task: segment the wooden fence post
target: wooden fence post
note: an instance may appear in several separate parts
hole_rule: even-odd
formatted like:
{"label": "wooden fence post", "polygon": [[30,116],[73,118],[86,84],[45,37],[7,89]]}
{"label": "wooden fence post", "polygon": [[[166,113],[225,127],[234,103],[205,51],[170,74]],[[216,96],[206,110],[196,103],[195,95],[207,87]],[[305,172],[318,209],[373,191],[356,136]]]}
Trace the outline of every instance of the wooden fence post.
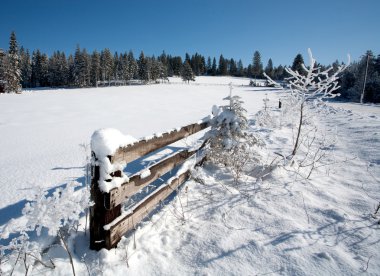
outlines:
{"label": "wooden fence post", "polygon": [[[121,215],[121,206],[120,204],[112,208],[106,204],[109,200],[110,194],[108,193],[104,193],[100,190],[98,186],[99,174],[100,167],[92,164],[91,170],[92,174],[91,187],[91,199],[94,203],[90,210],[90,249],[95,250],[99,250],[103,248],[107,248],[109,244],[109,238],[107,238],[106,232],[103,228],[105,225],[111,222],[116,218]],[[96,157],[94,153],[92,153],[94,159],[96,160]]]}

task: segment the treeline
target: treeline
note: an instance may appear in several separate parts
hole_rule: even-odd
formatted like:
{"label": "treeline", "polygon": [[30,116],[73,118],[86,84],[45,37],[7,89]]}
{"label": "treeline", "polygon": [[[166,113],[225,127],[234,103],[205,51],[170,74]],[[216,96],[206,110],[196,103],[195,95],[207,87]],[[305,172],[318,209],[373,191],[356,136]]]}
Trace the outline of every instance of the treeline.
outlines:
{"label": "treeline", "polygon": [[154,82],[160,80],[165,81],[170,76],[181,76],[186,81],[194,80],[194,76],[230,76],[264,78],[263,73],[264,71],[274,79],[283,79],[286,73],[283,66],[274,67],[271,58],[264,69],[260,53],[256,50],[252,63],[245,68],[241,60],[237,60],[220,55],[218,60],[214,57],[206,57],[198,53],[192,55],[186,54],[184,59],[180,56],[171,56],[164,52],[159,56],[146,56],[142,51],[136,59],[132,51],[121,53],[113,53],[107,48],[99,52],[95,50],[91,53],[78,45],[74,53],[67,56],[64,52],[56,51],[50,56],[38,50],[31,52],[23,47],[19,49],[14,31],[10,39],[10,49],[6,52],[0,50],[0,92],[18,92],[20,88],[49,87],[92,87],[100,85],[121,84],[127,84],[134,79],[142,83]]}
{"label": "treeline", "polygon": [[[282,80],[288,76],[285,68],[281,65],[275,67],[271,58],[264,68],[260,52],[255,50],[251,63],[245,68],[241,60],[237,60],[220,55],[218,60],[214,57],[206,57],[198,53],[191,55],[186,52],[184,60],[181,56],[168,55],[164,52],[159,56],[146,56],[142,51],[137,58],[132,51],[121,53],[113,53],[107,48],[99,52],[95,50],[91,53],[78,45],[74,53],[67,56],[64,52],[56,51],[50,56],[37,49],[31,53],[26,49],[18,47],[15,32],[11,33],[9,50],[5,52],[0,49],[0,92],[18,92],[22,88],[49,87],[95,87],[101,85],[125,85],[133,81],[145,84],[150,82],[167,81],[170,76],[181,76],[184,81],[191,81],[196,76],[230,76],[256,78],[264,78],[264,72],[273,79]],[[340,92],[343,98],[352,101],[360,101],[363,89],[365,94],[362,101],[380,103],[380,55],[376,58],[372,52],[368,51],[359,61],[355,62],[344,72],[339,81],[341,86]],[[301,54],[297,54],[291,67],[296,72],[304,73],[303,65],[304,60]],[[340,64],[337,60],[331,66],[334,72]],[[318,64],[323,70],[326,66]],[[368,66],[367,75],[365,74],[368,60]]]}

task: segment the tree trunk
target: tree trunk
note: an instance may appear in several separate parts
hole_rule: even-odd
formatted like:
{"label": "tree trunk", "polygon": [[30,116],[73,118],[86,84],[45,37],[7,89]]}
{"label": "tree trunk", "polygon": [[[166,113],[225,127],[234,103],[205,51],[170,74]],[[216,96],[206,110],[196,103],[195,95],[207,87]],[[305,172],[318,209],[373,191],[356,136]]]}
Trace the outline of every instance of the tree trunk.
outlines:
{"label": "tree trunk", "polygon": [[296,153],[298,149],[299,140],[301,131],[301,129],[303,121],[303,114],[304,102],[301,103],[300,112],[300,116],[299,125],[298,127],[297,136],[294,147],[292,153],[292,155],[293,157]]}

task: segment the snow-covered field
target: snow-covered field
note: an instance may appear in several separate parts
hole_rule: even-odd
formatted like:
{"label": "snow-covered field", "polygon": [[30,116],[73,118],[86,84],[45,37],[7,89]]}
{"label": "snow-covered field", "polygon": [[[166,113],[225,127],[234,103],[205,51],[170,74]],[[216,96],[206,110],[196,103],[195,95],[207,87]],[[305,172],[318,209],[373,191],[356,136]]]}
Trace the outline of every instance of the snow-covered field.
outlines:
{"label": "snow-covered field", "polygon": [[[334,149],[335,163],[314,173],[310,180],[296,178],[279,167],[268,177],[257,180],[254,175],[247,176],[238,190],[226,173],[210,164],[196,171],[205,184],[189,180],[180,193],[140,225],[134,235],[123,238],[118,248],[110,251],[92,252],[88,250],[88,237],[80,231],[73,241],[75,266],[80,276],[86,273],[85,261],[92,275],[261,275],[265,274],[300,275],[356,275],[364,272],[380,276],[380,227],[371,215],[380,199],[380,107],[343,103],[330,103],[330,115],[319,118],[320,128],[337,129],[338,141]],[[103,88],[27,91],[20,95],[0,95],[0,234],[8,220],[22,217],[21,211],[34,192],[35,187],[51,190],[73,180],[83,182],[85,153],[79,144],[89,144],[92,133],[99,128],[112,127],[137,138],[194,122],[210,114],[212,106],[223,104],[222,99],[229,94],[229,82],[234,83],[233,93],[243,98],[252,126],[252,131],[263,138],[266,144],[262,154],[272,158],[271,152],[284,152],[292,142],[291,131],[284,126],[273,130],[253,125],[255,115],[263,106],[263,100],[268,93],[269,108],[276,114],[280,93],[274,89],[248,87],[249,79],[221,77],[199,77],[196,82],[188,85],[177,79],[171,79],[170,84]],[[57,266],[53,271],[37,265],[30,274],[71,275],[70,263],[62,248],[55,247],[49,253]],[[9,264],[4,264],[4,269],[9,269]]]}

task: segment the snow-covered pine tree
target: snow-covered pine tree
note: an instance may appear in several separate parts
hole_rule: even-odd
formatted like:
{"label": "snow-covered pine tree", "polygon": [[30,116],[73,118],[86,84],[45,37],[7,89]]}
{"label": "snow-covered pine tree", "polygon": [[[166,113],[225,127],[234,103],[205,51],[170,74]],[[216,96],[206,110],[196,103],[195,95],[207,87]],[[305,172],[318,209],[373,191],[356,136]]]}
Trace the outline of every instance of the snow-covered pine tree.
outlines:
{"label": "snow-covered pine tree", "polygon": [[100,79],[101,72],[100,59],[100,55],[96,50],[92,52],[91,59],[91,70],[90,74],[91,84],[93,86],[98,86],[98,82]]}
{"label": "snow-covered pine tree", "polygon": [[142,83],[148,83],[150,79],[150,61],[145,56],[143,51],[141,51],[138,62],[138,74],[139,78]]}
{"label": "snow-covered pine tree", "polygon": [[151,72],[150,76],[151,80],[155,81],[159,78],[160,74],[160,66],[161,66],[159,61],[153,56],[151,60]]}
{"label": "snow-covered pine tree", "polygon": [[167,65],[166,65],[162,62],[160,60],[159,65],[159,77],[162,81],[163,82],[168,81],[168,70]]}
{"label": "snow-covered pine tree", "polygon": [[195,81],[194,75],[192,69],[190,65],[186,60],[183,65],[182,72],[181,76],[183,81],[187,81],[189,84],[189,81]]}
{"label": "snow-covered pine tree", "polygon": [[30,87],[31,85],[31,75],[32,71],[31,64],[31,60],[30,55],[28,50],[25,50],[22,46],[20,49],[20,68],[21,72],[22,86],[23,88]]}
{"label": "snow-covered pine tree", "polygon": [[78,44],[74,57],[74,82],[75,86],[81,87],[85,87],[89,85],[90,77],[90,63],[89,56],[87,53],[86,49],[81,50]]}
{"label": "snow-covered pine tree", "polygon": [[210,142],[210,148],[207,154],[208,157],[213,163],[227,167],[232,173],[236,184],[238,181],[241,174],[248,167],[246,166],[254,165],[258,162],[256,150],[253,147],[261,144],[260,140],[248,132],[248,121],[246,111],[242,106],[243,102],[240,97],[235,95],[224,98],[230,104],[220,107],[214,106],[212,112],[214,116],[213,120],[211,122],[211,129],[208,135]]}
{"label": "snow-covered pine tree", "polygon": [[69,86],[73,86],[74,84],[75,79],[74,76],[75,66],[74,62],[74,58],[71,53],[67,59],[68,71],[68,82]]}
{"label": "snow-covered pine tree", "polygon": [[128,54],[126,53],[120,55],[121,69],[121,79],[125,81],[126,84],[131,78],[132,78],[130,74],[130,64],[128,56]]}
{"label": "snow-covered pine tree", "polygon": [[129,73],[130,79],[133,79],[138,78],[138,65],[136,60],[132,51],[129,51],[128,55],[129,69]]}
{"label": "snow-covered pine tree", "polygon": [[65,86],[69,83],[68,82],[69,69],[65,53],[63,52],[58,52],[57,57],[58,58],[57,63],[58,61],[57,67],[58,73],[57,75],[59,86]]}
{"label": "snow-covered pine tree", "polygon": [[54,52],[52,56],[49,58],[48,65],[48,78],[50,86],[55,87],[59,86],[58,73],[58,56],[57,52]]}
{"label": "snow-covered pine tree", "polygon": [[43,53],[41,57],[41,86],[43,87],[47,87],[49,85],[48,78],[48,58],[47,54]]}
{"label": "snow-covered pine tree", "polygon": [[112,70],[112,75],[114,80],[120,80],[121,63],[120,61],[118,52],[115,52],[113,58],[114,62]]}
{"label": "snow-covered pine tree", "polygon": [[100,59],[100,63],[102,75],[101,76],[101,80],[110,82],[112,78],[113,72],[113,63],[114,65],[113,57],[109,49],[107,48],[102,51],[101,50]]}
{"label": "snow-covered pine tree", "polygon": [[9,93],[13,93],[11,92],[18,93],[21,89],[21,80],[20,59],[17,41],[15,32],[12,32],[10,38],[8,56],[8,66],[6,69],[6,73],[7,89]]}

